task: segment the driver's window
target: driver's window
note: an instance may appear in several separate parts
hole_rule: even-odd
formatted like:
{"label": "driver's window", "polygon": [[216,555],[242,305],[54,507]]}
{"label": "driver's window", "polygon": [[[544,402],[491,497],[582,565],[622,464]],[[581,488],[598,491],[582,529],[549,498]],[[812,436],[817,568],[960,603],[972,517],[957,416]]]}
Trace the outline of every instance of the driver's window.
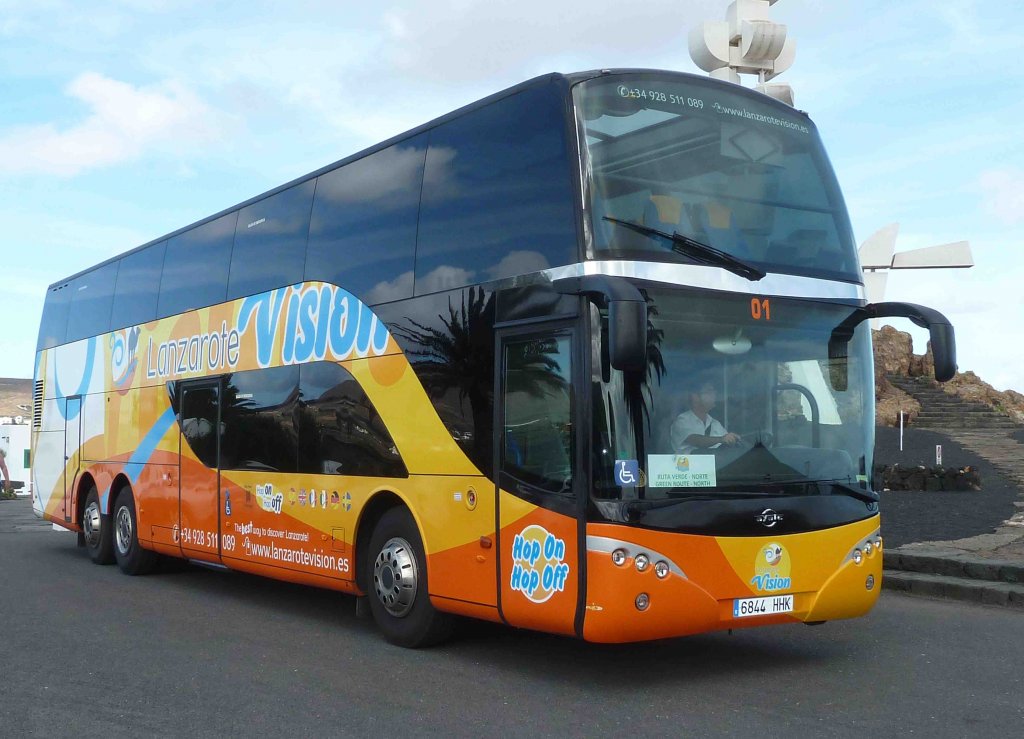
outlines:
{"label": "driver's window", "polygon": [[567,335],[515,338],[504,343],[503,370],[504,376],[502,470],[524,482],[549,492],[570,494],[572,489],[572,465],[571,338]]}

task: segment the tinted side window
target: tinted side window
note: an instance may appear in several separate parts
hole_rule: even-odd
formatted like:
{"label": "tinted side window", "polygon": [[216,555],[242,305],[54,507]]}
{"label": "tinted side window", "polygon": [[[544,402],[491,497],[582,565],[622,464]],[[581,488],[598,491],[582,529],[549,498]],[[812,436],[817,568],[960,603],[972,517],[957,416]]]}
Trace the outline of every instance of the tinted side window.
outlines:
{"label": "tinted side window", "polygon": [[71,297],[66,341],[70,342],[103,333],[110,329],[111,305],[119,262],[113,262],[104,266],[81,275],[73,281],[70,287]]}
{"label": "tinted side window", "polygon": [[406,477],[407,471],[390,435],[369,399],[357,382],[346,369],[333,363],[317,362],[301,366],[301,402],[298,414],[300,447],[299,471],[303,473],[398,477]]}
{"label": "tinted side window", "polygon": [[275,288],[302,281],[305,253],[315,181],[310,180],[248,206],[240,211],[236,227],[232,254],[227,299],[232,299],[260,293]]}
{"label": "tinted side window", "polygon": [[164,317],[225,301],[231,249],[238,213],[234,212],[208,223],[195,227],[169,240],[161,278],[158,305],[158,315]]}
{"label": "tinted side window", "polygon": [[206,386],[204,387],[185,387],[182,391],[183,396],[179,415],[179,425],[186,442],[199,460],[209,468],[217,468],[219,438],[217,433],[218,423],[218,405],[219,391],[217,386]]}
{"label": "tinted side window", "polygon": [[418,209],[426,144],[425,135],[395,145],[320,176],[316,190],[304,279],[326,281],[343,287],[370,305],[412,296],[414,254]]}
{"label": "tinted side window", "polygon": [[70,284],[65,284],[49,289],[45,299],[37,345],[37,351],[57,346],[64,343],[67,333],[68,314],[71,293]]}
{"label": "tinted side window", "polygon": [[572,492],[572,463],[571,362],[570,337],[562,336],[510,340],[504,347],[503,447],[502,470],[515,477],[550,492],[567,494]]}
{"label": "tinted side window", "polygon": [[111,328],[115,329],[147,322],[156,319],[158,292],[166,247],[165,241],[124,257],[120,261],[113,301]]}
{"label": "tinted side window", "polygon": [[233,373],[225,377],[221,415],[222,421],[221,468],[232,470],[261,470],[279,472],[296,472],[298,443],[294,420],[298,391],[299,366],[289,366]]}
{"label": "tinted side window", "polygon": [[490,477],[493,467],[492,431],[493,427],[494,329],[496,293],[474,287],[449,293],[421,297],[410,302],[381,307],[378,312],[409,359],[416,374],[428,394],[439,417],[458,445],[483,474]]}
{"label": "tinted side window", "polygon": [[416,295],[574,262],[578,259],[562,99],[559,88],[552,84],[511,96],[432,129],[425,168],[416,261]]}

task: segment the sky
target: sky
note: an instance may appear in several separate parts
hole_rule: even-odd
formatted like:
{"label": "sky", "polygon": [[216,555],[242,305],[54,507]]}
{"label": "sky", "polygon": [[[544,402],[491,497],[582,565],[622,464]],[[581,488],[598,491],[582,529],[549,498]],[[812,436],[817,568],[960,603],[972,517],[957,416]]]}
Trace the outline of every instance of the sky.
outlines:
{"label": "sky", "polygon": [[[30,377],[45,288],[51,283],[510,85],[543,73],[615,67],[645,67],[698,72],[688,54],[687,35],[693,25],[724,18],[727,0],[599,0],[550,2],[486,0],[234,2],[187,0],[0,0],[0,377]],[[770,13],[797,41],[796,63],[777,80],[793,86],[797,105],[817,123],[845,195],[858,244],[889,223],[900,222],[897,251],[968,239],[977,265],[969,270],[893,272],[885,298],[920,303],[944,311],[957,331],[959,368],[974,371],[999,389],[1024,389],[1024,134],[1024,76],[1017,61],[1024,32],[1024,4],[933,0],[778,0]],[[892,324],[914,333],[916,350],[923,353],[927,334],[901,318]]]}

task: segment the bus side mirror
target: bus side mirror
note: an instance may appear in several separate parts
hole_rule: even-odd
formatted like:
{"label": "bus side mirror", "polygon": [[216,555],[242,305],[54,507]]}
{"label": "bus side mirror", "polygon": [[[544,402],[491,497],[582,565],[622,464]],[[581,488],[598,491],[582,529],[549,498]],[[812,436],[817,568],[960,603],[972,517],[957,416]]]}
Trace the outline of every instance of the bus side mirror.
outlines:
{"label": "bus side mirror", "polygon": [[552,283],[555,290],[561,293],[582,295],[607,305],[609,326],[608,337],[610,363],[613,368],[628,372],[645,372],[647,360],[647,301],[637,287],[623,277],[596,274],[579,277],[560,278]]}
{"label": "bus side mirror", "polygon": [[864,320],[887,317],[907,317],[916,325],[929,330],[931,346],[934,362],[934,376],[937,381],[946,382],[956,375],[956,353],[954,329],[947,318],[939,311],[915,304],[896,302],[886,302],[868,305],[852,314],[833,330],[829,343],[829,357],[831,361],[831,376],[833,387],[838,390],[846,390],[847,368],[845,360],[847,356],[847,345],[852,337],[854,329]]}

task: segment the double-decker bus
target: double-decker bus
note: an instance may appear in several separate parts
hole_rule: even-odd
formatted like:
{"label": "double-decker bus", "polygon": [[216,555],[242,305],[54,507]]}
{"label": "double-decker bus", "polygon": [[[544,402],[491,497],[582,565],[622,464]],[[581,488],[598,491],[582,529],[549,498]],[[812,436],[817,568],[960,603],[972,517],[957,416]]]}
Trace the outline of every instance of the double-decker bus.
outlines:
{"label": "double-decker bus", "polygon": [[871,485],[875,409],[869,318],[898,314],[930,328],[938,380],[956,371],[952,329],[939,312],[910,304],[867,304],[847,212],[815,127],[805,114],[737,85],[670,71],[606,70],[527,81],[54,284],[47,291],[35,364],[33,503],[41,517],[75,531],[93,561],[141,575],[171,557],[348,592],[394,643],[417,647],[444,638],[458,615],[604,642],[643,640],[770,624],[825,621],[864,615],[878,599],[882,569],[878,498]]}

